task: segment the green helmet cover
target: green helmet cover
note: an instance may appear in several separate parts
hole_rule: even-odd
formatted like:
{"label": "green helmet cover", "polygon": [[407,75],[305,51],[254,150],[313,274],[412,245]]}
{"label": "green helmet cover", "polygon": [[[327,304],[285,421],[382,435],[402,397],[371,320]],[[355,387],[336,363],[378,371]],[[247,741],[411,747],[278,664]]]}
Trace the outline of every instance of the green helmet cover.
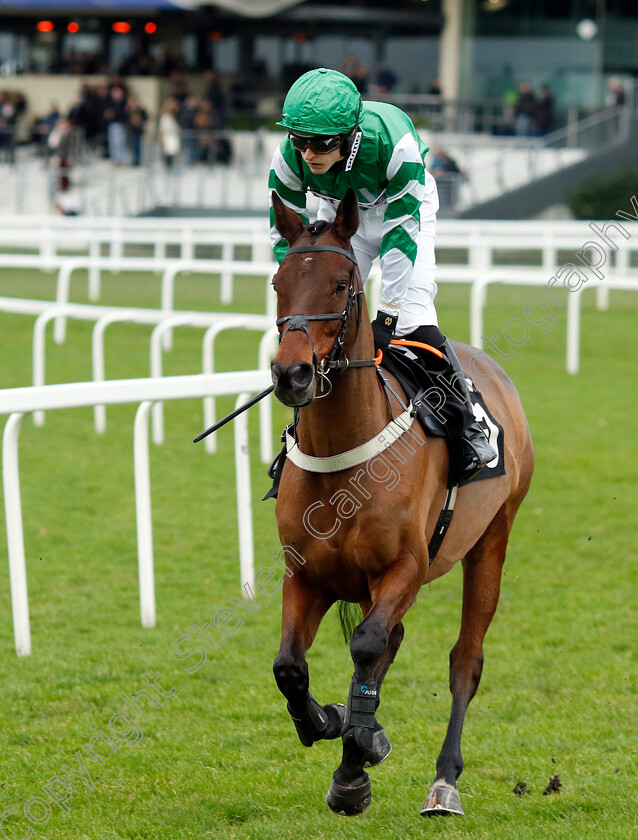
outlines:
{"label": "green helmet cover", "polygon": [[354,83],[345,75],[337,71],[324,68],[320,68],[305,73],[290,88],[284,102],[282,120],[276,124],[296,133],[310,135],[324,135],[347,134],[355,128],[358,122],[362,106],[362,98]]}

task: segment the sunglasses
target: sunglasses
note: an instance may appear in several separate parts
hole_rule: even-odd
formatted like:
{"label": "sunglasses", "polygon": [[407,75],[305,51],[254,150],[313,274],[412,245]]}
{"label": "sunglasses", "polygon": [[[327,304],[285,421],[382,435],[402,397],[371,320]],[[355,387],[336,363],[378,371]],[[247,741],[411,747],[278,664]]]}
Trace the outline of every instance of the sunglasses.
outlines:
{"label": "sunglasses", "polygon": [[314,152],[320,154],[325,154],[336,150],[341,144],[343,140],[343,136],[339,135],[331,136],[326,136],[318,135],[307,137],[289,133],[288,136],[294,148],[302,153],[308,146]]}

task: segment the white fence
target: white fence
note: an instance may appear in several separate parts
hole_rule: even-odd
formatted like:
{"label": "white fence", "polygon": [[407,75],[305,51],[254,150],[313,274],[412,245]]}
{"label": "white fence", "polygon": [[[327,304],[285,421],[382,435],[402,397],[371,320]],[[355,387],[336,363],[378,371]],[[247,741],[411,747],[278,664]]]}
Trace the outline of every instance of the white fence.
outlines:
{"label": "white fence", "polygon": [[[35,388],[45,385],[46,360],[46,326],[62,316],[94,323],[91,346],[93,381],[100,382],[106,380],[105,359],[105,335],[107,327],[116,323],[146,324],[155,326],[150,341],[150,377],[162,377],[162,349],[166,335],[176,327],[183,326],[205,329],[202,345],[202,373],[215,373],[215,342],[219,335],[228,330],[241,328],[262,333],[257,362],[259,369],[268,370],[278,334],[274,325],[274,316],[262,315],[230,315],[226,313],[214,313],[181,311],[172,313],[161,310],[106,307],[80,304],[54,305],[49,302],[24,299],[0,298],[0,311],[36,315],[33,333],[33,362],[32,383]],[[259,405],[260,427],[260,449],[262,461],[268,464],[272,459],[272,434],[271,399],[267,399]],[[163,443],[163,415],[161,401],[153,408],[153,441],[157,444]],[[215,423],[215,396],[204,398],[203,424],[208,427]],[[103,433],[106,429],[106,406],[97,404],[94,409],[96,432]],[[205,439],[205,450],[211,454],[216,451],[216,432]],[[44,411],[34,411],[34,424],[41,427],[44,423]]]}
{"label": "white fence", "polygon": [[[155,606],[148,425],[149,415],[154,401],[229,395],[238,395],[237,404],[245,403],[252,393],[262,391],[270,382],[270,375],[264,371],[245,371],[229,373],[111,381],[100,383],[91,382],[0,390],[0,413],[10,415],[3,434],[3,479],[14,632],[16,653],[20,656],[30,655],[31,643],[18,456],[19,431],[24,414],[29,412],[86,406],[131,403],[139,403],[134,426],[134,463],[141,623],[146,628],[155,626]],[[247,418],[244,413],[234,421],[236,482],[241,584],[252,583],[254,571],[254,555]]]}
{"label": "white fence", "polygon": [[[214,341],[223,330],[240,327],[262,331],[258,365],[266,369],[275,338],[275,303],[269,282],[277,267],[271,260],[256,259],[267,246],[265,220],[122,219],[112,220],[58,220],[47,218],[30,222],[29,232],[12,220],[0,220],[0,268],[58,269],[56,302],[0,298],[0,310],[38,316],[34,330],[34,387],[0,391],[0,413],[11,414],[4,432],[3,469],[16,649],[20,656],[31,652],[18,467],[18,434],[23,414],[33,412],[39,423],[45,410],[83,405],[95,407],[97,429],[104,430],[106,405],[124,402],[140,402],[135,424],[135,474],[142,625],[153,626],[155,618],[148,448],[148,419],[154,402],[154,441],[163,439],[161,400],[204,397],[204,426],[214,423],[214,400],[217,395],[239,394],[242,403],[251,392],[263,390],[271,379],[267,370],[214,374]],[[638,224],[630,222],[600,224],[598,231],[584,223],[531,223],[441,221],[436,243],[440,253],[449,252],[438,268],[437,279],[439,283],[462,283],[470,285],[470,342],[482,347],[484,313],[491,284],[545,287],[567,270],[578,269],[588,282],[567,296],[567,371],[579,372],[580,312],[582,293],[595,285],[598,308],[608,308],[610,289],[638,291]],[[183,271],[222,275],[222,302],[232,302],[235,276],[265,276],[265,315],[244,316],[227,313],[178,312],[173,309],[175,278]],[[90,299],[99,298],[102,271],[161,272],[161,309],[110,308],[68,303],[72,272],[87,268]],[[45,324],[55,319],[54,339],[64,341],[66,317],[95,321],[92,344],[94,383],[44,386]],[[151,340],[151,379],[104,382],[104,332],[109,324],[125,320],[156,325]],[[251,520],[245,415],[235,420],[235,434],[241,579],[246,582],[252,573],[252,524]],[[162,378],[161,348],[169,346],[172,329],[185,324],[205,329],[202,351],[203,374]],[[272,457],[271,400],[267,398],[260,403],[261,458],[266,462]],[[197,245],[213,243],[226,248],[224,260],[195,259]],[[126,243],[152,245],[154,258],[124,257]],[[377,307],[380,283],[378,267],[372,272],[370,311]],[[2,253],[2,245],[26,247],[27,242],[35,243],[38,254]],[[76,257],[61,253],[61,247],[74,247],[85,242],[89,255]],[[253,260],[232,260],[237,245],[250,245]],[[168,246],[179,243],[180,258],[166,258]],[[215,451],[213,436],[206,441],[208,451]],[[100,257],[102,246],[109,247],[109,257]],[[534,265],[521,264],[524,252]]]}
{"label": "white fence", "polygon": [[[68,304],[71,276],[79,269],[88,269],[88,293],[91,301],[100,298],[101,271],[161,271],[161,306],[165,313],[173,313],[175,280],[180,272],[221,273],[221,303],[232,303],[235,276],[262,274],[266,279],[265,311],[274,318],[275,302],[270,283],[277,266],[272,261],[210,260],[192,258],[196,242],[228,240],[225,247],[246,245],[262,254],[268,249],[264,219],[157,220],[153,219],[55,220],[35,219],[34,228],[30,233],[8,221],[4,237],[33,235],[38,230],[48,250],[35,255],[0,254],[0,267],[58,268],[56,299],[59,304]],[[553,282],[559,289],[563,283],[555,280],[557,272],[564,272],[570,265],[596,284],[597,307],[602,310],[609,307],[609,289],[632,289],[638,274],[638,223],[615,221],[595,227],[584,222],[485,222],[446,220],[439,224],[437,247],[440,254],[447,251],[447,258],[439,263],[436,276],[439,283],[470,284],[470,343],[477,347],[483,346],[483,324],[488,287],[495,284],[543,287]],[[94,234],[109,247],[111,256],[68,257],[50,249],[56,235],[68,243],[73,238],[89,238]],[[579,370],[580,300],[577,305],[571,302],[566,351],[566,367],[570,374]],[[148,259],[122,256],[122,244],[128,241],[151,244],[156,250],[156,256]],[[373,270],[370,286],[370,310],[375,311],[380,295],[380,274],[377,266]],[[180,244],[180,259],[168,259],[157,254],[165,254],[167,245],[176,238]],[[59,343],[64,340],[66,318],[61,314],[56,320],[54,338]],[[171,330],[166,330],[163,346],[170,348]],[[516,263],[524,256],[535,261],[534,265]]]}

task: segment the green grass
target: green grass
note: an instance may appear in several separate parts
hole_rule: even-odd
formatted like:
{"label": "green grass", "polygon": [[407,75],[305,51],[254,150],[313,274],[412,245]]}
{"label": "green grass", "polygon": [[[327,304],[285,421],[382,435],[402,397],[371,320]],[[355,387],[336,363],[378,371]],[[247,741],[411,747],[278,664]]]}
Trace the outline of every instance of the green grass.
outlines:
{"label": "green grass", "polygon": [[[140,723],[144,735],[135,747],[103,748],[104,765],[87,760],[93,789],[74,776],[68,815],[54,805],[49,819],[33,828],[33,838],[76,840],[216,838],[383,838],[433,837],[512,840],[597,837],[636,838],[636,523],[637,482],[635,330],[638,296],[613,293],[610,312],[596,312],[591,295],[584,297],[581,375],[566,375],[564,308],[552,334],[533,327],[530,341],[505,364],[519,388],[530,419],[537,460],[535,477],[512,534],[499,609],[486,641],[483,684],[469,710],[464,737],[465,770],[458,784],[466,818],[424,821],[418,814],[431,780],[448,719],[447,658],[459,629],[461,578],[460,568],[425,589],[406,619],[406,639],[385,684],[380,714],[395,748],[387,763],[372,771],[373,803],[364,816],[349,820],[330,814],[323,799],[339,757],[338,743],[318,743],[310,751],[300,746],[271,673],[280,627],[279,595],[259,596],[259,609],[193,676],[169,653],[174,640],[239,594],[231,427],[221,431],[219,454],[210,457],[190,440],[202,427],[201,404],[187,400],[166,406],[166,442],[151,455],[158,624],[154,630],[142,630],[139,619],[132,451],[133,406],[109,408],[107,434],[95,435],[90,409],[50,412],[41,430],[25,419],[21,433],[20,461],[33,649],[26,659],[14,655],[7,563],[0,564],[0,662],[2,666],[0,813],[16,809],[3,825],[7,837],[22,837],[29,826],[22,809],[63,766],[78,767],[74,754],[123,706],[119,695],[141,689],[143,673],[161,672],[160,684],[177,691]],[[309,654],[312,691],[323,702],[345,700],[352,668],[335,616],[329,613]],[[32,317],[0,314],[0,388],[30,384]],[[116,324],[107,335],[107,377],[147,376],[149,328]],[[70,322],[66,345],[47,347],[47,382],[90,379],[90,324]],[[273,504],[258,501],[270,484],[257,460],[257,415],[250,415],[256,564],[265,565],[278,548]],[[102,302],[158,306],[159,278],[105,277]],[[439,320],[448,335],[468,339],[468,288],[443,285],[438,298]],[[221,337],[217,356],[220,370],[255,366],[257,336],[236,331]],[[519,317],[531,289],[490,290],[485,332],[497,332],[509,318]],[[167,375],[198,371],[202,330],[180,329],[165,365]],[[2,271],[0,294],[52,298],[56,276]],[[176,286],[178,308],[220,309],[217,284],[195,275]],[[245,282],[239,288],[239,311],[262,311],[263,281]],[[560,795],[544,796],[542,790],[556,773],[564,784]],[[71,300],[85,300],[85,282],[73,283]],[[278,406],[274,427],[282,428],[288,413]],[[511,791],[522,780],[532,793],[519,797]]]}

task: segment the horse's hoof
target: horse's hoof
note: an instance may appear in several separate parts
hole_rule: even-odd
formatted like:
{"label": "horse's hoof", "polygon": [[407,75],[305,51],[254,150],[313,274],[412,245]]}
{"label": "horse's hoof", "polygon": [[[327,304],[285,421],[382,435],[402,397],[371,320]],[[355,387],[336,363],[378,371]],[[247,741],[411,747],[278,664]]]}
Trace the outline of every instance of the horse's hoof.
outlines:
{"label": "horse's hoof", "polygon": [[363,767],[370,767],[375,766],[383,762],[390,754],[392,750],[392,746],[383,728],[381,728],[373,732],[373,741],[372,748],[364,752],[363,759],[364,760]]}
{"label": "horse's hoof", "polygon": [[369,774],[365,774],[365,780],[363,784],[357,787],[350,787],[341,785],[335,782],[334,776],[329,790],[326,796],[326,801],[329,808],[334,812],[346,816],[354,816],[362,814],[369,806],[371,801],[371,786]]}
{"label": "horse's hoof", "polygon": [[444,816],[453,814],[464,815],[457,789],[442,779],[438,779],[432,786],[429,792],[427,799],[420,812],[422,816],[436,816],[440,815]]}

